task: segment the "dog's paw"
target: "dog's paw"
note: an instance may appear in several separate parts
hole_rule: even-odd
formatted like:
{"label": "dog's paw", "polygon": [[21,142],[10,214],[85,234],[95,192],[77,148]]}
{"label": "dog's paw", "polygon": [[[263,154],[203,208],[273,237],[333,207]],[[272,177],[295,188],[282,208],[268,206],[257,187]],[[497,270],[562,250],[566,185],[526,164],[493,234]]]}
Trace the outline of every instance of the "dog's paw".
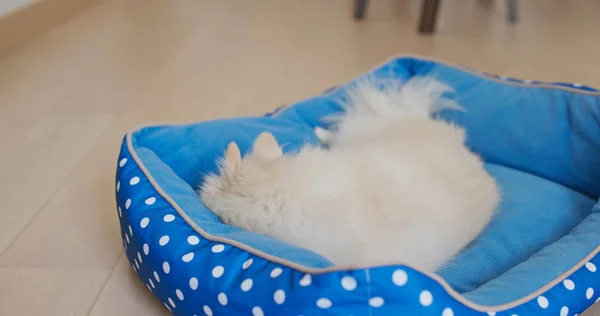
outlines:
{"label": "dog's paw", "polygon": [[316,136],[323,144],[328,145],[332,142],[334,135],[334,133],[326,129],[319,127],[314,128],[314,132]]}

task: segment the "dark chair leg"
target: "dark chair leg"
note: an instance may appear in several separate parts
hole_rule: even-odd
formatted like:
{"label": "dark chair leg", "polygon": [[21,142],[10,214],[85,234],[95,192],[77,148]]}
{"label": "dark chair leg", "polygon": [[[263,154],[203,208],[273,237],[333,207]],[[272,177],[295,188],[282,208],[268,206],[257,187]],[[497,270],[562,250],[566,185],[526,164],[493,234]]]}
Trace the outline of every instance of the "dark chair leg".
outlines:
{"label": "dark chair leg", "polygon": [[423,0],[422,4],[421,18],[419,28],[419,32],[423,34],[428,34],[433,32],[435,27],[437,16],[438,8],[439,10],[440,0]]}
{"label": "dark chair leg", "polygon": [[366,9],[368,4],[368,0],[355,0],[354,17],[355,20],[363,20],[365,16],[366,12]]}
{"label": "dark chair leg", "polygon": [[507,0],[508,4],[508,19],[510,23],[515,23],[518,19],[518,7],[517,0]]}

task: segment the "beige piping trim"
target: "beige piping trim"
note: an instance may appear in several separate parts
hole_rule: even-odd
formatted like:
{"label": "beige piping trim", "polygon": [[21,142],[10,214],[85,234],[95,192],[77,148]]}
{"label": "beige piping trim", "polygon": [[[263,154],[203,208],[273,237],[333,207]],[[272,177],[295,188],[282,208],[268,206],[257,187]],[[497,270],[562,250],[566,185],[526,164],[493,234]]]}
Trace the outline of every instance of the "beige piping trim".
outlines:
{"label": "beige piping trim", "polygon": [[[211,235],[198,226],[156,182],[137,155],[132,144],[132,134],[146,127],[155,125],[146,125],[134,129],[127,133],[126,137],[127,147],[132,157],[159,195],[167,201],[190,226],[204,238],[210,241],[224,243],[240,249],[264,259],[301,272],[318,275],[328,273],[359,269],[366,269],[391,265],[402,265],[419,272],[434,280],[441,285],[452,298],[472,309],[483,312],[502,311],[515,307],[534,299],[551,288],[576,271],[600,252],[600,244],[593,251],[568,270],[540,288],[526,296],[514,301],[505,304],[494,306],[483,306],[468,300],[450,287],[448,283],[436,274],[423,271],[415,267],[397,262],[384,262],[368,266],[364,265],[346,266],[335,266],[324,268],[313,268],[301,265],[285,259],[274,256],[231,239]],[[495,79],[478,72],[460,66],[456,66],[442,61],[410,55],[398,55],[368,71],[374,70],[391,61],[403,57],[409,57],[432,61],[459,69],[489,80],[526,87],[544,87],[552,89],[571,91],[592,95],[600,95],[600,92],[582,91],[575,89],[547,84],[523,84]],[[279,113],[286,109],[282,108]]]}
{"label": "beige piping trim", "polygon": [[488,80],[509,85],[533,88],[547,88],[557,90],[561,90],[579,93],[580,94],[592,95],[596,96],[600,95],[600,91],[590,91],[549,83],[527,83],[510,81],[501,79],[474,69],[454,64],[434,58],[424,57],[409,54],[407,55],[397,55],[389,59],[385,62],[374,69],[376,69],[393,60],[400,58],[412,58],[427,61],[431,61],[458,69],[471,74],[482,78]]}

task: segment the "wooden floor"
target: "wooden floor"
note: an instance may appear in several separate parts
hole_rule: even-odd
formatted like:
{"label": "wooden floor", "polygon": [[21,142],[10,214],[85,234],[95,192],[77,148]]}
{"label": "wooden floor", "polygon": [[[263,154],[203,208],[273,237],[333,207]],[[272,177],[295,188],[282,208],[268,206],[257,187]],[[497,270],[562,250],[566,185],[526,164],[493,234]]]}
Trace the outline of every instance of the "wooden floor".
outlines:
{"label": "wooden floor", "polygon": [[600,88],[599,1],[521,0],[521,22],[514,26],[506,24],[504,1],[455,1],[441,8],[438,32],[435,37],[421,37],[415,34],[419,0],[373,0],[366,21],[357,25],[351,19],[351,0],[194,1],[190,0],[106,0],[11,55],[0,59],[0,198],[4,205],[0,210],[0,315],[167,315],[166,311],[138,281],[123,257],[114,199],[114,176],[120,140],[129,128],[151,122],[185,122],[235,116],[260,114],[285,103],[292,102],[349,79],[396,53],[422,54],[517,78],[579,82]]}

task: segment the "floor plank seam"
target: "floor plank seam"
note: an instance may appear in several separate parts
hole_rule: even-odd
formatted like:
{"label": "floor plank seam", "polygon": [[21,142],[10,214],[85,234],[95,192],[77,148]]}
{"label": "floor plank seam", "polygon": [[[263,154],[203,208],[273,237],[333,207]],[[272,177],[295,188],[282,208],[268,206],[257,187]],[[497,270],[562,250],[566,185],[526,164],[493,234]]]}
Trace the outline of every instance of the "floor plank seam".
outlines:
{"label": "floor plank seam", "polygon": [[101,289],[94,300],[93,304],[90,304],[90,307],[86,314],[87,315],[89,316],[96,306],[97,303],[107,284],[111,277],[114,273],[117,267],[119,262],[123,256],[123,254],[121,254],[117,259],[112,268],[110,273],[107,276],[103,284]]}
{"label": "floor plank seam", "polygon": [[7,245],[0,253],[0,262],[7,251],[11,248],[14,243],[31,224],[36,220],[39,215],[50,203],[58,193],[73,176],[78,169],[83,163],[86,159],[89,154],[95,149],[98,144],[98,140],[109,131],[109,127],[113,124],[114,117],[113,117],[99,136],[94,139],[94,145],[89,148],[83,155],[81,159],[77,162],[69,172],[68,176],[62,181],[44,202],[27,222],[19,231],[19,233],[14,236]]}

